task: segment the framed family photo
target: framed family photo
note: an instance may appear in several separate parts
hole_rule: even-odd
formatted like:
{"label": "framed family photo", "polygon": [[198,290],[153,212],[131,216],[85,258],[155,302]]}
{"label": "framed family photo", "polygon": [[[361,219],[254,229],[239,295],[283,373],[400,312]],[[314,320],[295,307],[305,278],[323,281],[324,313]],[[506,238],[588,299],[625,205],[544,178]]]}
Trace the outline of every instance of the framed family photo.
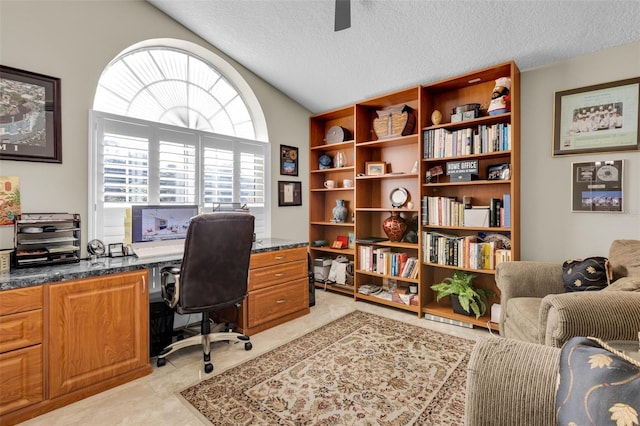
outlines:
{"label": "framed family photo", "polygon": [[640,77],[558,92],[555,95],[553,156],[604,152],[640,150],[640,136],[638,129],[640,118],[639,100],[640,96]]}
{"label": "framed family photo", "polygon": [[57,78],[0,65],[0,160],[11,160],[62,163],[61,136],[61,110],[60,79]]}

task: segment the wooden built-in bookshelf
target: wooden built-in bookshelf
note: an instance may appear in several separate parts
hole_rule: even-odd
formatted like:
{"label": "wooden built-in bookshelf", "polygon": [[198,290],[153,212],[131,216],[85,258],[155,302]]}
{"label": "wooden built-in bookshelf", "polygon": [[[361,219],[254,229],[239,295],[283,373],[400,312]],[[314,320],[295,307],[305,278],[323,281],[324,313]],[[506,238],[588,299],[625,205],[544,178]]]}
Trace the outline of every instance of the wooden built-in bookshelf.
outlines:
{"label": "wooden built-in bookshelf", "polygon": [[[498,325],[490,322],[490,310],[480,319],[456,314],[452,311],[449,301],[444,299],[437,303],[430,286],[452,275],[455,270],[464,270],[477,275],[474,285],[495,291],[496,295],[489,303],[499,303],[499,291],[495,283],[495,269],[479,269],[430,262],[425,256],[425,240],[429,232],[439,232],[461,238],[482,234],[500,234],[509,238],[511,245],[511,260],[520,259],[520,74],[515,62],[508,62],[440,81],[396,91],[359,102],[354,105],[310,117],[310,218],[309,241],[326,240],[328,246],[310,247],[311,258],[343,255],[354,262],[354,287],[317,283],[321,287],[352,295],[355,300],[364,300],[416,313],[421,317],[428,314],[497,330]],[[463,197],[470,197],[474,205],[488,205],[492,199],[502,199],[506,193],[510,198],[510,226],[456,226],[432,224],[424,221],[422,203],[424,197],[450,197],[461,201]],[[434,150],[426,145],[426,134],[454,132],[468,135],[488,128],[498,131],[505,142],[489,152],[459,151],[454,155],[432,155]],[[420,260],[420,269],[415,278],[400,277],[358,269],[361,245],[387,248],[396,253],[405,253]],[[473,103],[488,106],[496,79],[508,76],[511,80],[510,97],[512,106],[509,112],[493,115],[482,114],[478,117],[451,123],[452,110],[457,106]],[[415,116],[415,125],[412,131],[404,136],[378,137],[373,124],[380,110],[408,106]],[[357,242],[368,237],[386,238],[381,224],[394,210],[408,222],[415,218],[418,224],[417,242]],[[428,182],[425,173],[437,165],[445,169],[448,161],[478,160],[478,177],[471,181],[452,181],[446,174]],[[361,286],[372,285],[388,286],[391,279],[400,292],[408,292],[409,285],[418,284],[418,293],[412,304],[400,303],[357,291]],[[333,157],[339,152],[344,153],[347,159],[346,167],[321,169],[317,161],[323,153]],[[346,200],[350,218],[344,224],[329,221],[337,199]],[[503,180],[486,180],[487,167],[504,163],[510,164],[510,177]],[[335,143],[326,143],[327,132],[333,126],[340,126],[348,130],[353,139]],[[413,205],[406,204],[399,208],[392,207],[389,195],[397,187],[405,188]],[[330,246],[337,237],[354,233],[355,245],[351,248],[335,249]],[[327,180],[354,179],[354,188],[326,189],[323,184]],[[367,175],[366,162],[386,162],[386,173],[380,176]],[[442,113],[442,121],[436,125],[430,121],[434,109]]]}

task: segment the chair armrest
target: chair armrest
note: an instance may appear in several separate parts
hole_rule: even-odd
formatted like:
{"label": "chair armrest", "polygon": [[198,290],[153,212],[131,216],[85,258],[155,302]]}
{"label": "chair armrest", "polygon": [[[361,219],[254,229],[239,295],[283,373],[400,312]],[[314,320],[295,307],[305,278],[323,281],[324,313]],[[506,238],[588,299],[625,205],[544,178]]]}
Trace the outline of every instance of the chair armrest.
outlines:
{"label": "chair armrest", "polygon": [[555,424],[555,386],[559,369],[560,349],[549,347],[532,343],[496,337],[480,337],[473,349],[468,366],[465,408],[465,426],[489,426],[538,425],[543,426]]}
{"label": "chair armrest", "polygon": [[564,287],[562,275],[562,265],[558,263],[527,261],[514,261],[499,263],[496,269],[495,279],[500,292],[501,315],[500,323],[504,323],[507,303],[509,299],[517,297],[536,297],[541,298],[549,294],[555,294],[564,292]]}
{"label": "chair armrest", "polygon": [[603,340],[636,340],[640,331],[640,293],[627,291],[586,291],[545,296],[542,301],[540,309],[539,322],[540,341],[549,346],[560,347],[569,339],[576,336],[588,336],[597,337]]}

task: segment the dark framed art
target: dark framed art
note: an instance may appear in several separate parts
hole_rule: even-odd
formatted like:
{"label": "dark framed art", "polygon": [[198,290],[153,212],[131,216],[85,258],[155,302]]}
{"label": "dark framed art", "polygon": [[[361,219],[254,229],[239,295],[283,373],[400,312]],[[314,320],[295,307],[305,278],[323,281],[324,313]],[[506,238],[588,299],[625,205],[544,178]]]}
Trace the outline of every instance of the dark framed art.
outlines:
{"label": "dark framed art", "polygon": [[298,176],[298,148],[292,146],[280,145],[280,175]]}
{"label": "dark framed art", "polygon": [[289,181],[278,181],[278,206],[298,206],[302,205],[302,200],[301,196],[302,190],[301,182]]}
{"label": "dark framed art", "polygon": [[612,161],[598,161],[592,162],[572,163],[572,212],[623,212],[623,160],[614,160]]}
{"label": "dark framed art", "polygon": [[0,65],[0,160],[34,161],[39,162],[62,163],[61,136],[61,106],[60,79],[44,75]]}
{"label": "dark framed art", "polygon": [[555,93],[553,156],[604,152],[640,150],[640,136],[638,129],[640,118],[639,100],[640,96],[640,77],[569,90]]}

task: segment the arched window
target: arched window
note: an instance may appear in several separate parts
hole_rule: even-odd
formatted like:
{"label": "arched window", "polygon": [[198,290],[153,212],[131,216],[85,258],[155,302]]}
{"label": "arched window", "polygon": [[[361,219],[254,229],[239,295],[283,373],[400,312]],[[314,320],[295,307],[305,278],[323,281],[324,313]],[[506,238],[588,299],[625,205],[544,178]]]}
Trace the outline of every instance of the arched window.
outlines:
{"label": "arched window", "polygon": [[239,93],[217,69],[202,59],[188,52],[165,47],[152,47],[132,50],[120,56],[106,68],[99,82],[93,109],[129,117],[213,133],[235,136],[248,139],[255,139],[255,133],[250,113]]}
{"label": "arched window", "polygon": [[[256,235],[263,237],[268,236],[268,207],[267,186],[268,143],[256,140],[256,133],[267,133],[262,129],[257,129],[252,115],[259,115],[258,124],[265,121],[254,97],[251,108],[231,81],[202,55],[214,55],[202,49],[197,55],[189,49],[155,44],[134,46],[115,58],[105,69],[98,83],[91,118],[92,139],[90,179],[90,211],[95,212],[89,219],[90,238],[99,238],[108,243],[126,240],[124,218],[128,207],[134,204],[197,204],[202,211],[212,211],[217,205],[231,203],[247,205],[256,217]],[[238,81],[239,75],[231,75]],[[221,61],[218,56],[210,57]]]}

